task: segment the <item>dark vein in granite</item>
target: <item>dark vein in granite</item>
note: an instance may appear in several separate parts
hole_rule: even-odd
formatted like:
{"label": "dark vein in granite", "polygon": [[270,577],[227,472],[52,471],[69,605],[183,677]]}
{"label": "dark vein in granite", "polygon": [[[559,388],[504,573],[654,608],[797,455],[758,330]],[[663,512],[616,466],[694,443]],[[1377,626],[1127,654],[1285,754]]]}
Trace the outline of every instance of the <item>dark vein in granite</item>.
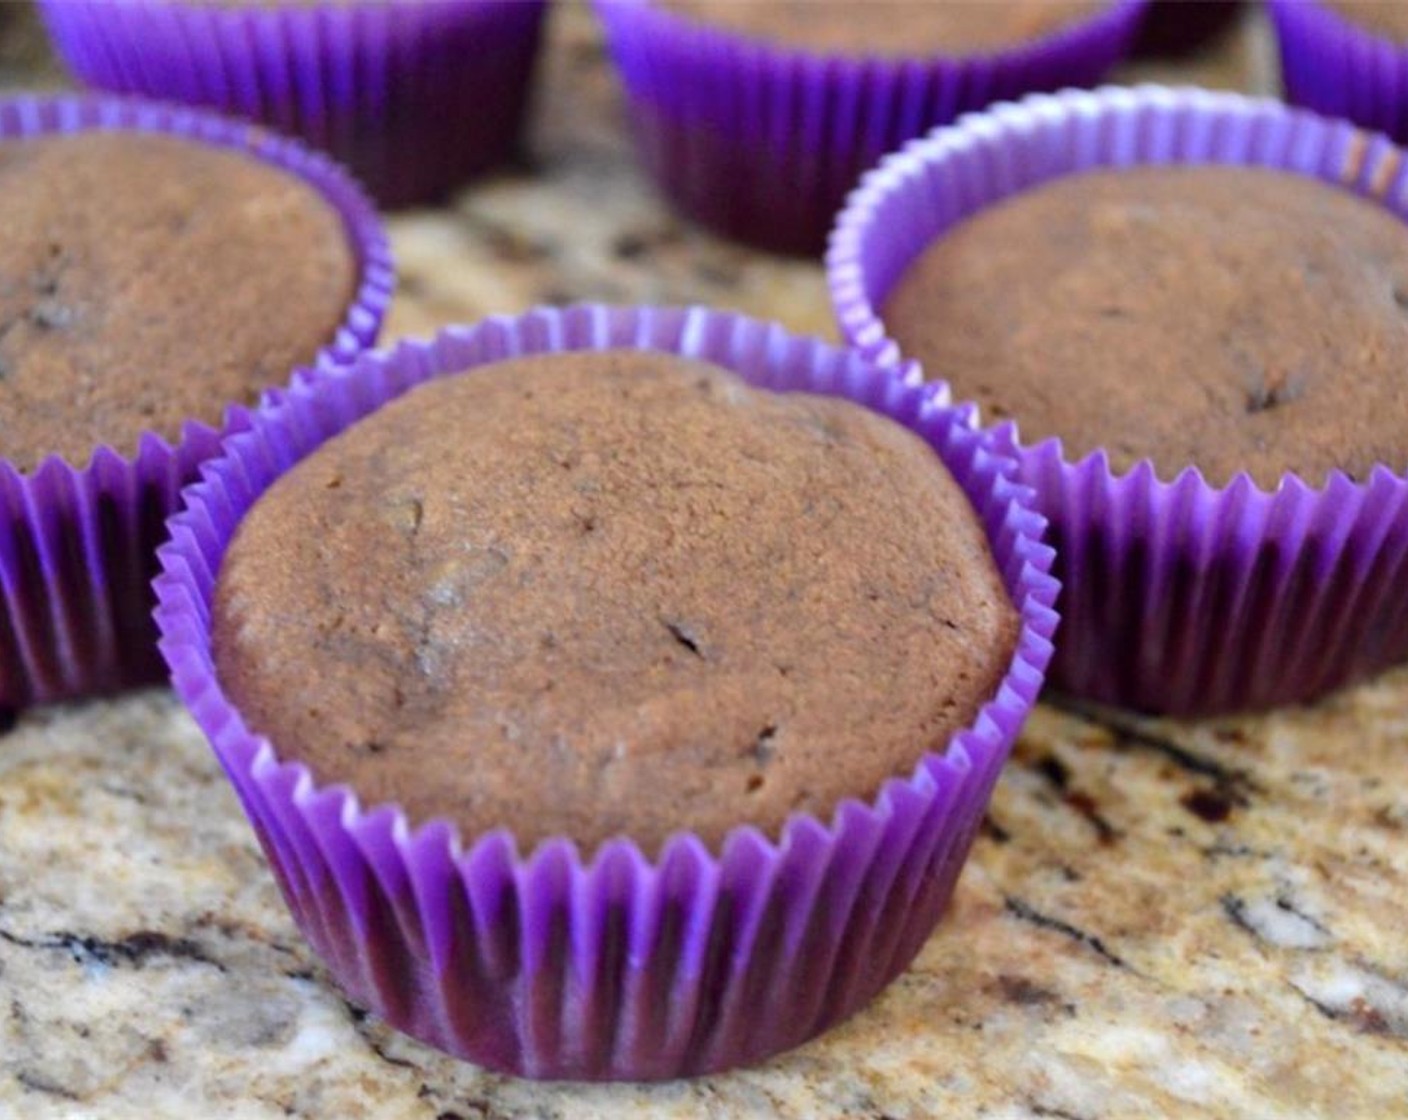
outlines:
{"label": "dark vein in granite", "polygon": [[1222,823],[1230,817],[1234,807],[1233,800],[1218,790],[1198,787],[1185,792],[1180,798],[1180,804],[1191,813],[1208,824]]}
{"label": "dark vein in granite", "polygon": [[1282,895],[1277,897],[1275,901],[1277,908],[1298,918],[1306,923],[1318,932],[1329,937],[1333,936],[1332,931],[1316,918],[1298,907],[1286,896]]}
{"label": "dark vein in granite", "polygon": [[1228,894],[1221,897],[1219,901],[1225,914],[1232,924],[1247,933],[1254,939],[1258,941],[1263,941],[1260,931],[1246,918],[1246,905],[1244,901],[1236,896]]}
{"label": "dark vein in granite", "polygon": [[18,1083],[24,1088],[36,1093],[61,1099],[75,1102],[80,1100],[80,1096],[68,1088],[41,1075],[27,1070],[21,1070],[15,1076]]}
{"label": "dark vein in granite", "polygon": [[1210,860],[1222,857],[1237,859],[1259,859],[1264,860],[1272,858],[1273,853],[1267,850],[1258,849],[1245,843],[1229,842],[1220,840],[1202,849],[1203,856]]}
{"label": "dark vein in granite", "polygon": [[66,931],[60,931],[29,939],[0,928],[0,940],[20,948],[35,950],[59,950],[67,952],[77,964],[114,966],[126,964],[140,967],[152,958],[180,959],[211,966],[222,972],[227,971],[225,964],[209,956],[199,944],[187,938],[173,938],[157,931],[143,930],[115,940]]}
{"label": "dark vein in granite", "polygon": [[1030,768],[1047,781],[1060,796],[1062,804],[1071,809],[1087,823],[1095,832],[1097,840],[1102,846],[1109,846],[1119,839],[1121,834],[1100,811],[1098,804],[1093,796],[1083,791],[1070,788],[1070,769],[1056,754],[1045,753],[1030,764]]}
{"label": "dark vein in granite", "polygon": [[22,1069],[13,1078],[32,1093],[41,1093],[45,1096],[55,1096],[62,1100],[80,1100],[78,1094],[54,1081],[50,1081],[42,1075],[34,1074],[26,1069]]}
{"label": "dark vein in granite", "polygon": [[1060,1011],[1070,1018],[1077,1014],[1076,1004],[1066,1000],[1057,992],[1040,984],[1026,976],[1004,973],[1000,973],[996,979],[996,989],[1004,1001],[1016,1006]]}
{"label": "dark vein in granite", "polygon": [[1004,896],[1005,909],[1015,917],[1032,925],[1058,933],[1085,946],[1108,963],[1120,969],[1125,969],[1129,967],[1125,961],[1106,946],[1101,938],[1065,921],[1042,913],[1021,899],[1011,896]]}
{"label": "dark vein in granite", "polygon": [[[458,1095],[449,1107],[438,1101],[432,1105],[438,1109],[433,1120],[511,1120],[520,1113],[509,1113],[496,1106],[489,1098],[482,1096],[467,1098]],[[428,1085],[423,1083],[418,1094],[418,1099],[426,1100],[440,1095]],[[534,1120],[549,1120],[549,1116],[557,1116],[557,1113],[533,1112]]]}
{"label": "dark vein in granite", "polygon": [[440,1098],[442,1094],[428,1083],[422,1083],[417,1093],[417,1100],[430,1101],[437,1110],[434,1120],[502,1120],[504,1114],[498,1111],[486,1096],[458,1097],[453,1101],[453,1107],[449,1107]]}
{"label": "dark vein in granite", "polygon": [[1036,1102],[1031,1102],[1032,1114],[1037,1117],[1050,1118],[1057,1120],[1088,1120],[1087,1116],[1056,1107],[1043,1105]]}
{"label": "dark vein in granite", "polygon": [[[1301,998],[1327,1019],[1349,1027],[1359,1033],[1408,1040],[1408,1014],[1403,1009],[1408,1006],[1408,984],[1371,962],[1358,958],[1347,962],[1363,983],[1365,994],[1351,996],[1339,1002],[1315,997],[1293,979],[1289,985]],[[1380,992],[1377,1003],[1371,996],[1376,987],[1386,988],[1388,992]]]}
{"label": "dark vein in granite", "polygon": [[[1219,900],[1221,907],[1232,924],[1246,932],[1255,940],[1262,943],[1279,947],[1287,947],[1267,937],[1261,928],[1247,916],[1247,902],[1236,895],[1228,893],[1222,896]],[[1280,910],[1293,916],[1326,937],[1333,937],[1332,931],[1312,916],[1299,909],[1285,895],[1275,898],[1275,906]]]}
{"label": "dark vein in granite", "polygon": [[1047,753],[1037,758],[1032,764],[1030,768],[1043,777],[1059,791],[1063,792],[1069,787],[1070,772],[1069,768],[1060,758],[1053,754]]}
{"label": "dark vein in granite", "polygon": [[398,1067],[415,1070],[420,1069],[414,1062],[393,1055],[387,1052],[383,1044],[374,1037],[368,1025],[370,1013],[344,999],[343,1002],[356,1031],[376,1057],[387,1064]]}
{"label": "dark vein in granite", "polygon": [[146,805],[150,802],[144,791],[124,785],[112,780],[106,780],[96,783],[96,788],[117,799],[131,801],[140,805]]}
{"label": "dark vein in granite", "polygon": [[1290,987],[1308,1004],[1328,1020],[1347,1026],[1363,1034],[1406,1037],[1402,1031],[1395,1031],[1385,1015],[1366,1000],[1358,997],[1345,1007],[1336,1007],[1315,998],[1292,983]]}
{"label": "dark vein in granite", "polygon": [[1212,779],[1217,789],[1232,798],[1235,804],[1247,805],[1247,794],[1265,792],[1246,770],[1227,766],[1215,759],[1192,750],[1167,737],[1150,732],[1138,724],[1134,717],[1128,717],[1065,696],[1044,696],[1043,702],[1056,709],[1075,716],[1109,733],[1117,747],[1147,750],[1163,757],[1185,772]]}
{"label": "dark vein in granite", "polygon": [[191,925],[195,929],[210,929],[229,940],[245,942],[296,959],[301,965],[306,958],[306,952],[289,945],[252,923],[224,917],[213,912],[205,912],[195,918]]}

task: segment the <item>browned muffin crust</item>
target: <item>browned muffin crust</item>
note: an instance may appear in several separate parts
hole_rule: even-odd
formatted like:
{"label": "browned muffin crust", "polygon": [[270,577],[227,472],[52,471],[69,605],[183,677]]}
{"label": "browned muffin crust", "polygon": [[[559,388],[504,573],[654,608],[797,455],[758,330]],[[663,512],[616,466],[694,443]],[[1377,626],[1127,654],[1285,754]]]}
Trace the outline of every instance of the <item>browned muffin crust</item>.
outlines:
{"label": "browned muffin crust", "polygon": [[311,360],[332,339],[354,293],[357,264],[339,215],[304,182],[241,154],[166,136],[121,130],[0,143],[0,362],[0,454],[27,470],[52,452],[82,466],[101,442],[131,454],[144,429],[175,439],[186,417],[218,424],[227,404],[254,401],[260,389],[283,382],[295,365]]}
{"label": "browned muffin crust", "polygon": [[1388,210],[1308,177],[1257,169],[1202,166],[1131,169],[1063,178],[984,210],[927,248],[898,284],[882,313],[887,329],[905,354],[921,361],[930,377],[949,379],[959,397],[978,399],[987,418],[1014,417],[1026,442],[1058,435],[1075,456],[1105,447],[1118,470],[1150,457],[1165,479],[1193,463],[1218,485],[1245,469],[1263,486],[1274,487],[1289,470],[1318,485],[1335,467],[1361,479],[1379,462],[1401,471],[1408,465],[1408,227]]}
{"label": "browned muffin crust", "polygon": [[1056,32],[1087,18],[1108,5],[1109,0],[803,0],[653,0],[661,6],[704,23],[783,44],[829,54],[876,54],[906,56],[983,53],[1020,45]]}
{"label": "browned muffin crust", "polygon": [[245,517],[219,573],[212,634],[220,680],[251,726],[325,782],[346,782],[366,804],[399,801],[415,823],[440,815],[460,823],[468,837],[505,825],[525,844],[565,834],[587,848],[621,833],[653,851],[675,829],[695,829],[712,845],[744,821],[775,834],[792,809],[827,815],[845,796],[867,797],[973,720],[1010,665],[1019,626],[975,514],[931,449],[908,430],[847,401],[755,391],[719,368],[666,355],[619,351],[515,360],[420,387],[325,445],[278,481]]}
{"label": "browned muffin crust", "polygon": [[1356,25],[1374,34],[1399,42],[1408,42],[1408,5],[1400,0],[1321,0],[1325,5]]}

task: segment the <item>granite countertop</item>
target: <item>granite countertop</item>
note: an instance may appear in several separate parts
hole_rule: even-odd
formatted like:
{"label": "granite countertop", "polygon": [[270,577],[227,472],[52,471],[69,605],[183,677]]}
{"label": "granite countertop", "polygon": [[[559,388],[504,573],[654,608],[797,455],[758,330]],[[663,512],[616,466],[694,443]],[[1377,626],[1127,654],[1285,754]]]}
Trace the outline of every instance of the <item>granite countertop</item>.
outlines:
{"label": "granite countertop", "polygon": [[[914,964],[874,1005],[822,1039],[753,1071],[656,1086],[542,1086],[484,1073],[405,1039],[341,999],[296,931],[236,802],[194,726],[165,691],[29,713],[0,738],[0,1117],[381,1117],[420,1120],[604,1117],[917,1117],[1408,1116],[1408,668],[1308,709],[1191,725],[1046,705],[1037,711],[1004,776],[948,917]],[[453,209],[397,217],[392,230],[404,274],[391,337],[538,302],[578,299],[702,301],[776,317],[796,328],[834,334],[818,266],[759,257],[692,231],[668,215],[630,163],[613,86],[588,18],[574,6],[558,12],[529,166],[468,191]],[[1270,88],[1268,44],[1256,34],[1226,42],[1187,79]],[[0,49],[0,83],[58,80],[24,44]]]}

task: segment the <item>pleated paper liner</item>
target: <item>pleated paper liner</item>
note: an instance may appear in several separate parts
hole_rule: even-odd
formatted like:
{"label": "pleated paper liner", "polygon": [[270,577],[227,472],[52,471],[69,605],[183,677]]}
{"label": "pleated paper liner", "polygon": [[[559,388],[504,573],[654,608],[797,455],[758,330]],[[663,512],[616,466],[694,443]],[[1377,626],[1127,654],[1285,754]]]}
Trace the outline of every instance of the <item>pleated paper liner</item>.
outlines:
{"label": "pleated paper liner", "polygon": [[687,216],[725,235],[777,252],[819,255],[835,214],[862,172],[905,141],[964,112],[1030,91],[1093,84],[1125,55],[1141,18],[1146,0],[1118,0],[1091,17],[1048,36],[998,52],[954,57],[830,57],[788,48],[686,19],[647,0],[594,0],[626,92],[638,155],[666,196]]}
{"label": "pleated paper liner", "polygon": [[1408,43],[1396,42],[1377,35],[1314,0],[1269,0],[1268,5],[1278,42],[1285,93],[1289,102],[1331,116],[1344,118],[1370,129],[1381,131],[1400,142],[1408,141]]}
{"label": "pleated paper liner", "polygon": [[329,152],[354,170],[383,206],[400,206],[432,200],[512,155],[520,137],[546,5],[545,0],[380,0],[223,4],[194,0],[40,0],[55,49],[80,81],[99,90],[140,94],[210,108],[260,121]]}
{"label": "pleated paper liner", "polygon": [[[349,997],[430,1045],[493,1069],[540,1078],[657,1079],[754,1063],[802,1042],[861,1007],[907,965],[934,927],[950,895],[1004,759],[1040,688],[1055,620],[1049,550],[1039,540],[1043,524],[1011,477],[1017,466],[938,391],[878,372],[854,353],[789,335],[776,326],[713,311],[583,306],[496,319],[359,359],[346,375],[295,388],[204,471],[162,552],[158,618],[176,688],[213,744],[253,823],[298,923]],[[974,724],[868,799],[847,799],[828,821],[794,813],[776,839],[739,826],[715,852],[688,831],[672,836],[653,860],[628,838],[612,839],[590,854],[561,836],[522,853],[508,831],[463,837],[446,821],[408,821],[398,805],[363,806],[346,786],[320,786],[301,764],[280,758],[279,745],[252,732],[221,688],[210,651],[211,598],[221,559],[245,511],[276,478],[330,437],[420,382],[523,354],[625,347],[662,350],[718,363],[763,387],[843,395],[884,413],[927,439],[978,510],[1024,625],[1010,669]]]}
{"label": "pleated paper liner", "polygon": [[[1077,696],[1148,711],[1199,716],[1304,701],[1408,658],[1408,483],[1397,465],[1387,463],[1359,482],[1337,473],[1319,486],[1288,473],[1273,492],[1261,488],[1244,472],[1219,489],[1190,467],[1172,480],[1160,479],[1147,460],[1119,474],[1101,451],[1074,462],[1055,439],[1024,446],[1010,429],[1006,434],[1050,524],[1062,586],[1062,633],[1051,671],[1052,684]],[[902,358],[879,309],[910,262],[943,232],[984,207],[1055,177],[1094,168],[1177,163],[1218,163],[1266,166],[1315,177],[1369,197],[1408,218],[1408,177],[1402,153],[1385,139],[1270,101],[1206,91],[1145,87],[1029,97],[937,130],[885,161],[853,195],[832,237],[828,266],[833,303],[845,336],[880,365],[895,366]]]}
{"label": "pleated paper liner", "polygon": [[[230,409],[220,430],[193,420],[186,423],[174,444],[153,433],[142,434],[135,453],[126,456],[107,446],[96,447],[89,463],[70,463],[52,455],[28,473],[0,456],[0,709],[122,689],[163,679],[166,670],[156,648],[150,584],[156,572],[156,547],[165,537],[164,520],[176,507],[181,487],[196,477],[198,463],[217,452],[222,432],[243,426],[243,410]],[[358,262],[358,286],[343,321],[323,352],[326,363],[345,362],[374,342],[394,284],[388,245],[378,218],[356,184],[327,159],[265,131],[210,115],[131,99],[72,96],[18,96],[0,99],[0,142],[104,128],[159,132],[243,152],[308,183],[338,212]]]}

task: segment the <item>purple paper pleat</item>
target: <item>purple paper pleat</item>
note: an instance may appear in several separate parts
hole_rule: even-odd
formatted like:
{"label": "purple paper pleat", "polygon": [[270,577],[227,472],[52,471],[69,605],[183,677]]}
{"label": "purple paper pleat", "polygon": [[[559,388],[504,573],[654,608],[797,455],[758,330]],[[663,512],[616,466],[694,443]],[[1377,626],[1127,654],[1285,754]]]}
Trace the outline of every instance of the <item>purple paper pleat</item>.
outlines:
{"label": "purple paper pleat", "polygon": [[518,142],[529,94],[546,0],[435,0],[224,5],[192,0],[40,0],[54,46],[77,78],[91,87],[199,105],[258,120],[329,152],[353,169],[383,205],[399,206],[431,200],[508,157]]}
{"label": "purple paper pleat", "polygon": [[[163,680],[166,668],[157,651],[150,584],[156,573],[156,548],[165,538],[165,520],[177,506],[181,488],[196,477],[199,463],[217,452],[222,435],[245,426],[244,409],[228,409],[221,430],[189,420],[174,445],[153,433],[142,434],[135,452],[124,456],[108,446],[96,447],[89,463],[72,464],[53,455],[27,473],[0,456],[0,710],[120,689]],[[339,214],[358,261],[358,286],[342,323],[319,357],[324,366],[346,362],[374,342],[394,284],[389,247],[377,215],[356,184],[328,159],[262,130],[208,114],[129,99],[70,96],[18,96],[0,99],[0,142],[95,129],[125,129],[165,133],[238,150],[308,182]]]}
{"label": "purple paper pleat", "polygon": [[636,146],[643,164],[680,211],[723,234],[778,252],[819,254],[836,212],[861,173],[883,155],[935,125],[992,102],[1032,91],[1093,84],[1127,53],[1147,0],[1118,0],[1093,17],[1027,45],[993,53],[960,57],[829,57],[786,48],[694,22],[646,0],[594,0],[626,92]]}
{"label": "purple paper pleat", "polygon": [[[971,411],[950,409],[941,391],[878,372],[857,355],[731,313],[581,306],[495,319],[358,359],[344,376],[295,385],[280,406],[266,409],[190,490],[161,555],[157,616],[176,689],[205,731],[239,793],[299,925],[347,994],[416,1038],[494,1069],[541,1078],[667,1078],[754,1062],[800,1043],[863,1005],[910,962],[942,913],[1005,757],[1040,688],[1056,619],[1042,519],[1028,508],[1029,492],[1010,481],[1016,462],[971,426]],[[714,853],[689,832],[673,835],[653,861],[628,839],[610,840],[591,856],[558,837],[522,854],[508,832],[461,838],[446,821],[408,822],[397,805],[364,808],[346,786],[318,787],[302,764],[280,760],[276,745],[251,732],[220,688],[210,650],[210,602],[221,558],[244,512],[279,475],[325,440],[419,382],[517,355],[618,347],[658,349],[718,362],[763,387],[844,395],[885,413],[926,438],[978,509],[1024,625],[1011,669],[974,724],[867,801],[846,800],[829,822],[795,813],[776,842],[741,826]]]}
{"label": "purple paper pleat", "polygon": [[[1359,483],[1337,472],[1318,488],[1289,473],[1274,491],[1263,490],[1245,473],[1218,489],[1191,466],[1171,481],[1160,480],[1148,460],[1117,474],[1102,451],[1073,462],[1054,438],[1026,447],[1005,428],[999,433],[1020,457],[1023,481],[1036,490],[1038,507],[1049,518],[1061,584],[1063,629],[1051,672],[1052,684],[1077,696],[1144,710],[1190,715],[1262,708],[1309,699],[1408,658],[1408,486],[1398,464],[1378,467]],[[1408,221],[1408,162],[1388,140],[1277,103],[1206,91],[1141,87],[1032,97],[967,118],[910,145],[866,177],[837,223],[828,255],[829,288],[844,336],[879,364],[894,367],[903,357],[886,331],[880,307],[911,261],[944,231],[989,204],[1054,177],[1093,168],[1166,163],[1225,163],[1266,166],[1315,177],[1372,198]]]}
{"label": "purple paper pleat", "polygon": [[1399,141],[1408,141],[1408,45],[1381,38],[1314,0],[1269,0],[1269,8],[1278,41],[1286,96],[1290,102],[1330,116],[1341,117],[1386,134]]}

